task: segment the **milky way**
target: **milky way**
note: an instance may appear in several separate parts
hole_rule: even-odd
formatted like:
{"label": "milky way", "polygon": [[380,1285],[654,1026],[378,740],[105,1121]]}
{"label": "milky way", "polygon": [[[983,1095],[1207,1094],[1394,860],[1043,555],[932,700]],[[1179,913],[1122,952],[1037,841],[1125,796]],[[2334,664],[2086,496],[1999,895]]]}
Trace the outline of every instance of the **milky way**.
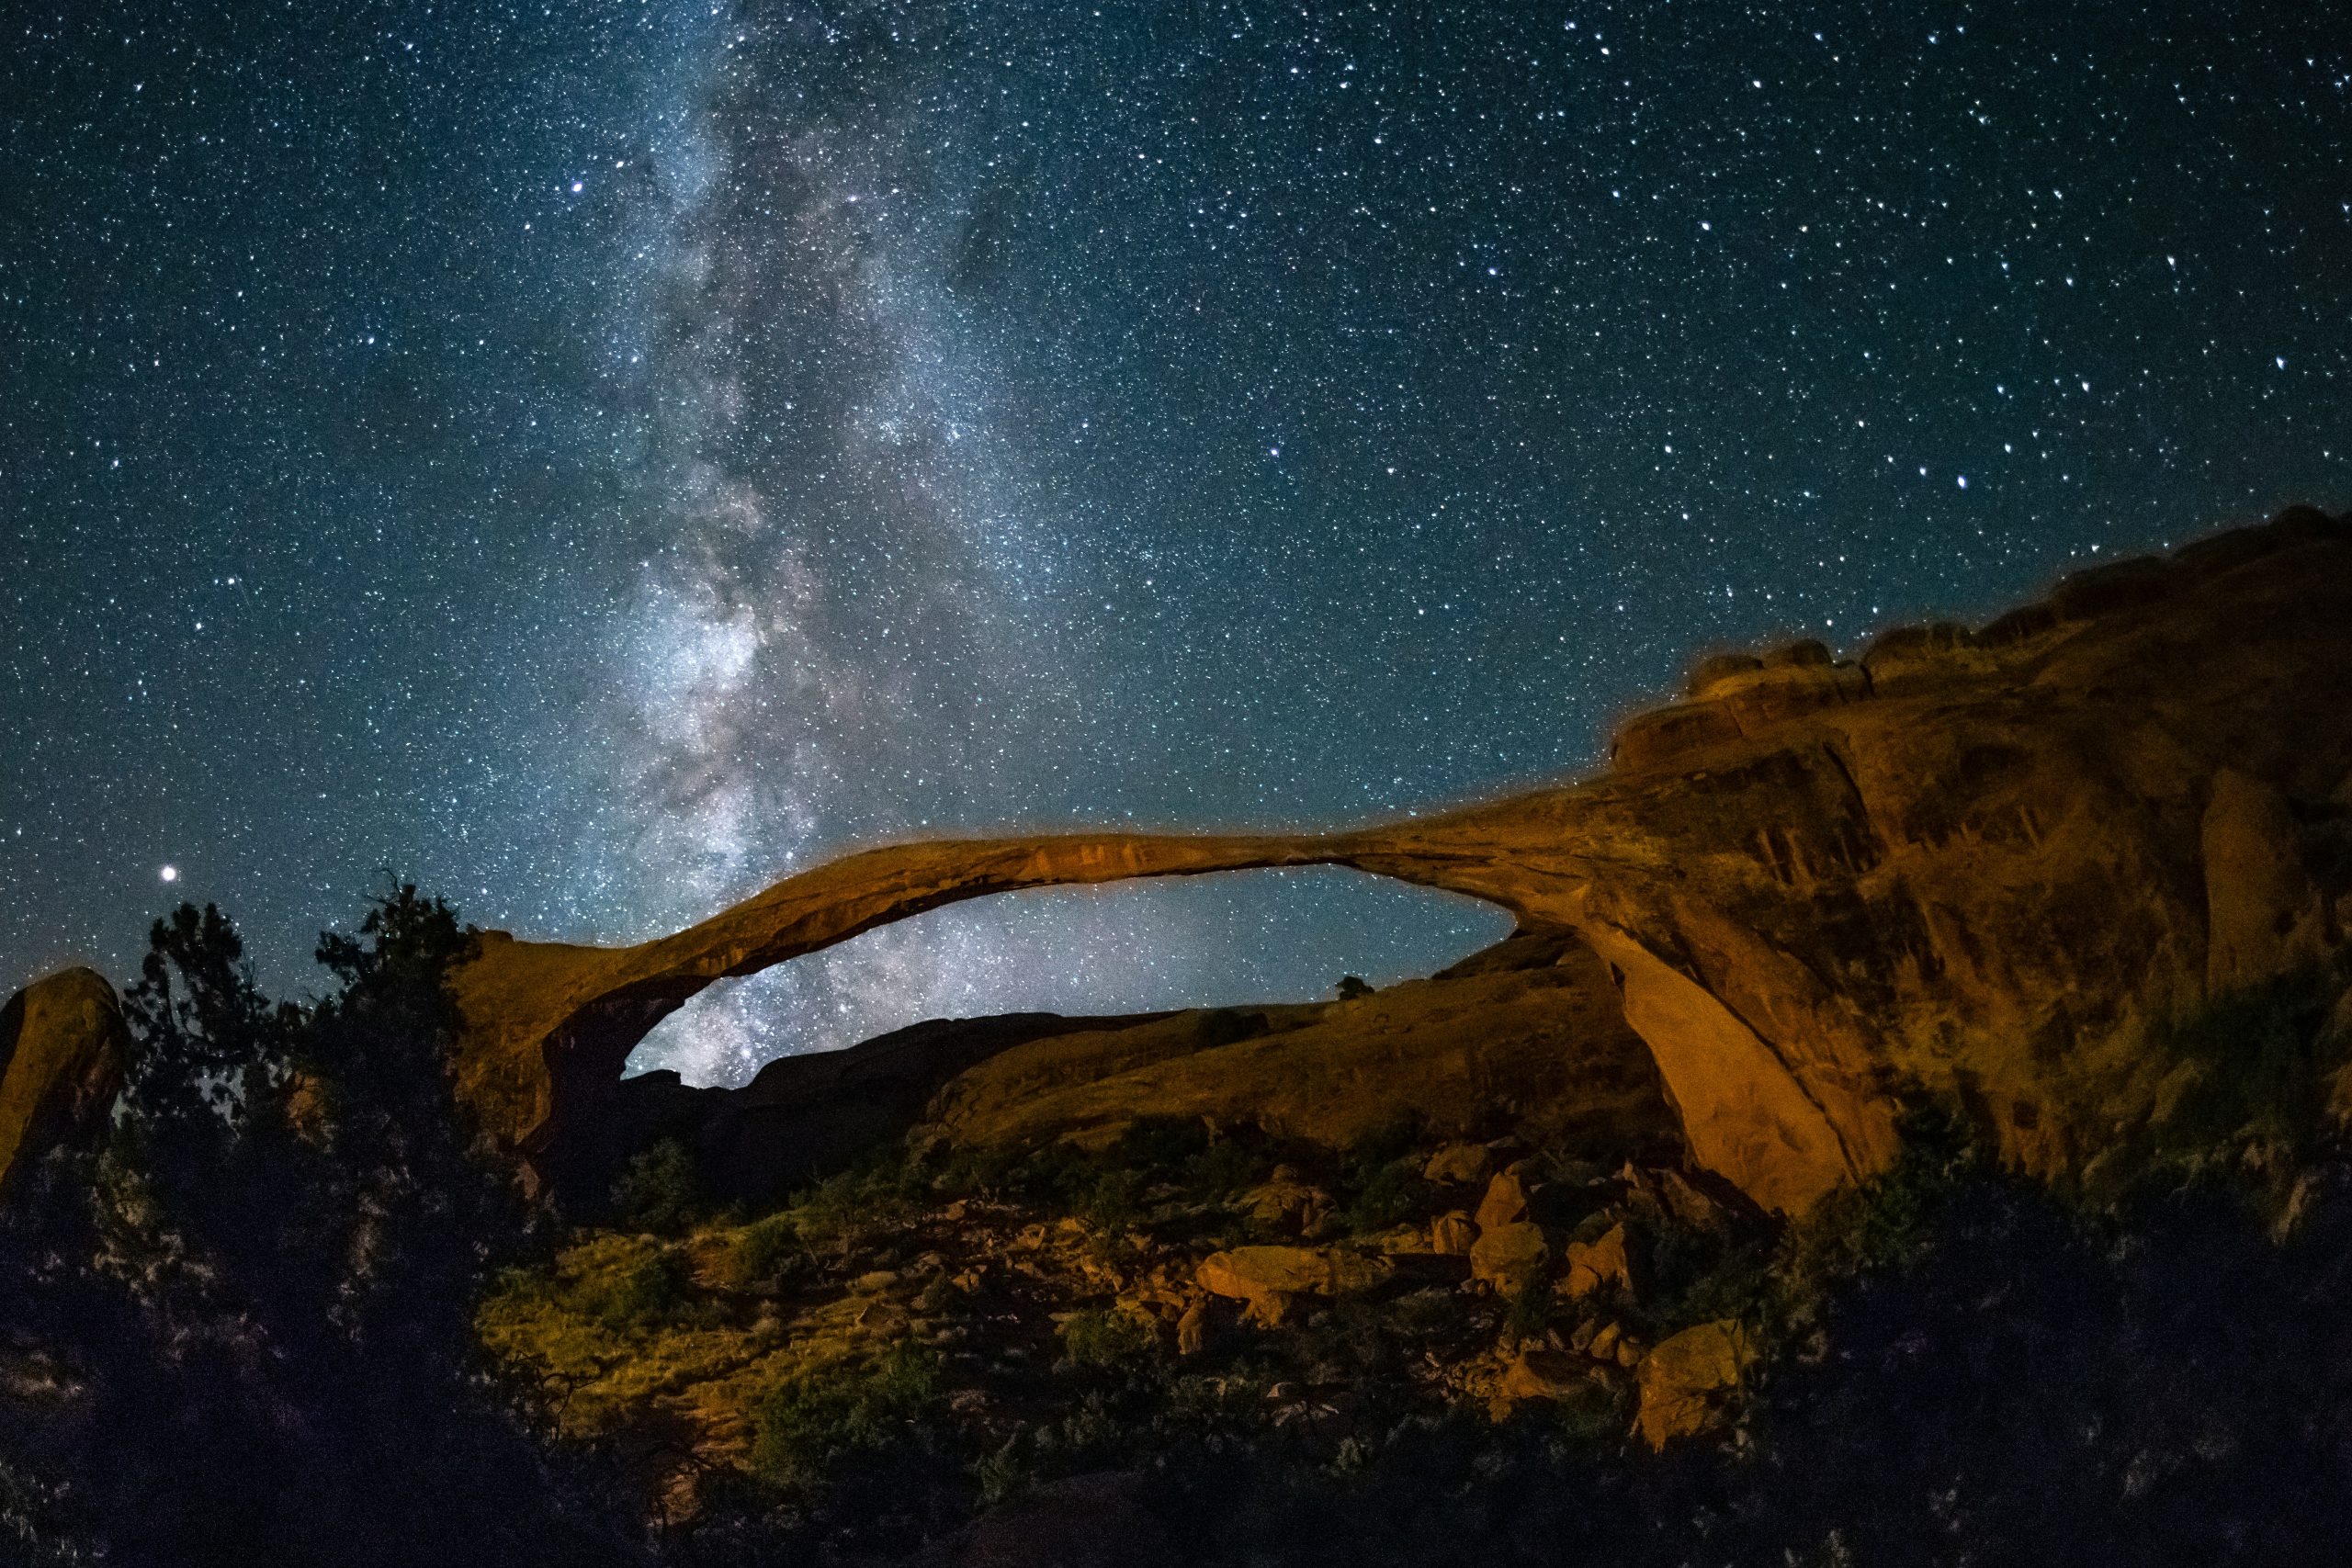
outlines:
{"label": "milky way", "polygon": [[[1590,769],[1613,716],[1671,686],[1694,649],[1804,633],[1848,649],[1902,618],[1990,614],[2077,560],[2148,548],[2296,500],[2352,503],[2352,62],[2320,6],[1988,6],[716,5],[629,1],[549,7],[385,4],[305,15],[153,3],[25,17],[0,60],[14,186],[0,210],[0,699],[15,761],[0,775],[0,982],[78,959],[129,974],[147,919],[172,898],[218,899],[243,921],[272,985],[303,987],[310,932],[352,918],[388,867],[449,896],[469,918],[536,936],[620,942],[667,931],[836,850],[898,835],[1099,824],[1302,827],[1361,820]],[[1493,934],[1491,916],[1334,874],[1007,901],[945,911],[697,1004],[639,1054],[709,1079],[932,1012],[1315,995],[1345,968],[1410,974]]]}

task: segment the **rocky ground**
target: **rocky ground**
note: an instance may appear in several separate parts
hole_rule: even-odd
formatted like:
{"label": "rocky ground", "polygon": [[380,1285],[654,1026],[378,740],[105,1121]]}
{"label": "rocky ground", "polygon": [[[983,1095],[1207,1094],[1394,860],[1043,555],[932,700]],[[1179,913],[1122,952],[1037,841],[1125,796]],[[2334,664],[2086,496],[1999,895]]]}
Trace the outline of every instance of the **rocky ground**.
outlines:
{"label": "rocky ground", "polygon": [[624,1451],[667,1517],[683,1521],[743,1485],[818,1506],[837,1472],[874,1450],[911,1440],[963,1471],[982,1502],[1190,1435],[1279,1441],[1321,1464],[1344,1465],[1416,1422],[1533,1420],[1585,1442],[1664,1445],[1714,1427],[1737,1395],[1750,1333],[1732,1314],[1759,1284],[1774,1227],[1735,1197],[1666,1168],[1603,1169],[1517,1142],[1424,1144],[1402,1128],[1340,1155],[1174,1122],[1136,1127],[1093,1153],[1055,1145],[1024,1156],[912,1155],[816,1185],[771,1215],[691,1220],[653,1158],[639,1165],[635,1201],[653,1228],[582,1230],[542,1269],[512,1275],[481,1311],[481,1335],[511,1374],[538,1387],[560,1432]]}

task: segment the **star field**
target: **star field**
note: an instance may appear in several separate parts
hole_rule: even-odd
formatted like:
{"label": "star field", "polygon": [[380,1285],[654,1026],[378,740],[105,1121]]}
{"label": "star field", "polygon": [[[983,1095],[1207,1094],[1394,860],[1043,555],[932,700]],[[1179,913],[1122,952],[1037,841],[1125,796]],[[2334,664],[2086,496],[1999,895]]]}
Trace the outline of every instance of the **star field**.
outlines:
{"label": "star field", "polygon": [[[130,973],[148,918],[182,896],[230,908],[275,985],[302,986],[310,941],[398,868],[482,923],[574,941],[640,940],[839,849],[892,835],[1087,824],[1326,826],[1589,770],[1615,716],[1670,687],[1693,650],[1801,633],[1851,649],[1903,619],[1989,615],[2079,559],[2144,550],[2296,501],[2352,505],[2352,36],[2325,6],[1201,6],[436,4],[21,7],[0,56],[9,183],[0,221],[0,705],[14,760],[0,774],[0,982],[79,960]],[[1385,980],[1428,968],[1496,933],[1493,914],[1334,873],[1012,899],[936,913],[705,1000],[639,1052],[706,1080],[941,1011],[1135,1007],[1317,994],[1348,967]]]}

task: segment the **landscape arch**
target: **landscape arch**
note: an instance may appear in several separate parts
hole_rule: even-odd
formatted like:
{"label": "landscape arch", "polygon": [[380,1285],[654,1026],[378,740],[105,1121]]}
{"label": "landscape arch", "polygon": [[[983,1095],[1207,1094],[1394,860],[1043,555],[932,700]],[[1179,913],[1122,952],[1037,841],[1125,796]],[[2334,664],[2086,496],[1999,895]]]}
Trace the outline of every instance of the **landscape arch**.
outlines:
{"label": "landscape arch", "polygon": [[856,852],[801,873],[678,934],[624,950],[526,942],[487,932],[480,955],[454,977],[467,1031],[459,1066],[459,1091],[491,1131],[531,1161],[551,1155],[607,1100],[633,1048],[660,1021],[707,987],[829,947],[877,927],[955,902],[1027,888],[1248,870],[1332,864],[1483,899],[1510,912],[1523,926],[1572,930],[1606,961],[1620,985],[1627,1021],[1649,1047],[1696,1158],[1769,1207],[1792,1210],[1877,1164],[1874,1148],[1858,1149],[1773,1048],[1701,984],[1590,909],[1589,873],[1573,854],[1544,855],[1482,835],[1476,811],[1337,835],[1193,835],[1108,833],[904,843]]}

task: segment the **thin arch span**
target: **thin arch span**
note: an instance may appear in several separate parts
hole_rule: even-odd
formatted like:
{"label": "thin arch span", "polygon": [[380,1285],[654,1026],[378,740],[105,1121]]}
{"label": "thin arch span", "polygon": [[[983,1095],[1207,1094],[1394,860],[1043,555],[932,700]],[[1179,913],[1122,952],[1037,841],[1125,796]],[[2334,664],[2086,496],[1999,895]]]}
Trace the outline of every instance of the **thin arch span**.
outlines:
{"label": "thin arch span", "polygon": [[1833,1113],[1812,1094],[1781,1053],[1701,985],[1588,905],[1592,865],[1557,841],[1540,847],[1496,836],[1480,809],[1341,835],[1170,835],[1110,833],[904,843],[856,852],[804,872],[674,935],[624,950],[526,942],[487,932],[480,956],[452,977],[468,1034],[458,1063],[458,1089],[488,1130],[532,1161],[555,1149],[608,1103],[631,1050],[661,1021],[715,981],[753,974],[897,920],[953,903],[1023,888],[1329,864],[1484,899],[1528,924],[1574,930],[1625,978],[1626,1020],[1650,1047],[1698,1157],[1770,1208],[1802,1208],[1827,1186],[1858,1174]]}
{"label": "thin arch span", "polygon": [[481,954],[453,977],[469,1039],[458,1070],[461,1091],[494,1133],[529,1155],[561,1134],[569,1104],[597,1098],[597,1086],[617,1080],[631,1048],[668,1014],[717,980],[748,976],[901,919],[954,903],[1028,888],[1312,865],[1343,865],[1419,885],[1473,893],[1525,917],[1509,903],[1431,874],[1402,873],[1355,838],[1268,835],[1201,836],[1110,833],[896,844],[854,853],[811,868],[673,936],[622,950],[519,941],[503,932],[486,932]]}

